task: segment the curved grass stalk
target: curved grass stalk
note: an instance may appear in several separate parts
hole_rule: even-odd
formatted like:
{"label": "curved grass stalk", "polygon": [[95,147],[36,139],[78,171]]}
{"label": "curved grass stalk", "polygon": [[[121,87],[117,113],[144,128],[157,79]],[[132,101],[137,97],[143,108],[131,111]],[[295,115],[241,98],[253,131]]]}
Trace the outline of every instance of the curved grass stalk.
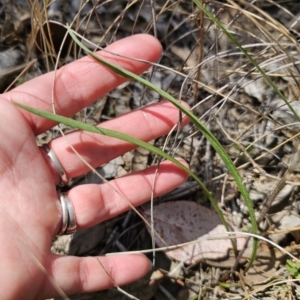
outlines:
{"label": "curved grass stalk", "polygon": [[34,114],[48,119],[71,127],[89,132],[111,137],[116,138],[146,149],[172,162],[185,171],[197,182],[202,189],[205,195],[210,201],[218,214],[227,231],[231,230],[230,229],[221,211],[212,195],[198,177],[188,168],[176,159],[167,153],[156,147],[148,143],[136,138],[126,134],[116,131],[96,126],[91,125],[62,116],[55,114],[39,110],[25,105],[17,102],[14,102],[15,105],[21,108]]}
{"label": "curved grass stalk", "polygon": [[[239,48],[246,57],[255,67],[267,82],[274,90],[280,98],[284,101],[298,121],[300,121],[300,117],[294,109],[290,104],[285,96],[271,79],[264,71],[259,65],[237,40],[222,24],[210,11],[206,9],[205,5],[198,0],[193,0],[193,1],[207,16],[212,22],[214,22],[217,27],[221,29],[224,34]],[[256,257],[252,256],[251,257],[250,261],[246,269],[247,270],[251,267],[253,260]],[[252,228],[253,233],[257,233],[257,226],[256,228]],[[257,243],[255,246],[254,244],[252,255],[254,255],[255,247],[257,247]],[[244,198],[246,203],[249,209],[246,198]],[[253,224],[252,219],[251,222]]]}
{"label": "curved grass stalk", "polygon": [[[197,127],[208,140],[221,158],[234,179],[243,197],[248,208],[253,231],[256,234],[258,230],[252,204],[247,190],[242,182],[242,179],[238,171],[225,150],[212,133],[198,119],[193,113],[180,104],[177,100],[167,93],[146,80],[135,74],[104,60],[86,47],[80,42],[70,28],[68,26],[68,32],[76,43],[89,55],[101,64],[109,68],[118,74],[126,78],[138,81],[155,91],[163,97],[167,99],[183,113],[190,118],[191,122]],[[172,162],[187,172],[199,185],[202,189],[205,195],[210,201],[225,227],[227,231],[231,231],[219,207],[212,194],[195,174],[177,160],[165,152],[156,147],[145,142],[123,133],[90,125],[61,116],[47,112],[41,111],[36,109],[19,103],[14,103],[18,106],[30,112],[45,118],[79,129],[120,139],[144,148]],[[251,265],[255,258],[258,244],[256,239],[253,244],[252,256],[251,256],[249,264]],[[236,249],[234,243],[232,248]]]}
{"label": "curved grass stalk", "polygon": [[[190,118],[191,121],[207,139],[215,150],[219,155],[233,177],[244,200],[248,209],[253,233],[258,234],[258,229],[253,207],[252,203],[247,190],[242,181],[242,179],[238,171],[226,151],[220,143],[207,127],[189,110],[182,105],[172,96],[141,77],[135,74],[109,62],[100,57],[90,50],[80,42],[71,28],[67,25],[67,30],[75,42],[89,55],[101,64],[105,66],[122,76],[131,80],[135,80],[143,84],[156,92],[164,98],[168,100],[183,113]],[[197,182],[201,187],[206,195],[209,199],[224,225],[227,231],[229,231],[229,227],[223,216],[221,211],[211,194],[197,177],[189,171],[189,173]],[[248,267],[250,267],[255,259],[258,246],[258,241],[254,239],[251,257],[249,261]]]}

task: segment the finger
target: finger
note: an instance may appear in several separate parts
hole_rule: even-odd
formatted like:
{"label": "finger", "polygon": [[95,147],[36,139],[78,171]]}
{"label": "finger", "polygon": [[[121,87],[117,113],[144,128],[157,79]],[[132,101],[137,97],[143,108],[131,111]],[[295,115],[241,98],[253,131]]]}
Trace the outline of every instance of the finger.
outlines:
{"label": "finger", "polygon": [[[64,292],[68,295],[81,293],[94,292],[109,288],[114,287],[114,282],[119,286],[124,285],[137,280],[147,274],[151,267],[150,261],[143,255],[133,254],[135,255],[120,255],[105,257],[86,257],[82,258],[69,256],[69,257],[53,256],[50,262],[48,269],[49,273],[59,285]],[[43,296],[46,298],[59,296],[58,292],[49,282],[44,290],[45,294]]]}
{"label": "finger", "polygon": [[[111,90],[125,81],[125,78],[102,66],[91,57],[85,57],[65,66],[57,71],[54,92],[56,113],[61,115],[70,116],[92,103]],[[25,83],[13,90],[1,96],[4,100],[15,101],[46,111],[52,111],[51,100],[52,95],[54,72],[52,72]],[[149,61],[157,61],[161,53],[161,45],[153,36],[143,34],[128,37],[116,42],[106,48],[108,51],[125,56],[132,57]],[[150,67],[150,64],[136,61],[118,56],[102,51],[98,53],[105,59],[124,68],[137,74],[141,73]],[[43,132],[53,126],[54,123],[21,110],[22,113],[32,128],[35,134]]]}
{"label": "finger", "polygon": [[69,191],[68,196],[74,207],[78,229],[88,228],[108,219],[112,218],[128,210],[133,206],[138,206],[144,203],[150,199],[153,187],[153,183],[155,178],[154,193],[154,198],[172,190],[186,181],[188,174],[183,170],[169,161],[162,162],[158,169],[158,174],[156,175],[157,166],[153,166],[145,170],[122,177],[100,185],[92,184],[81,185],[74,188]]}
{"label": "finger", "polygon": [[[67,135],[67,140],[62,137],[55,139],[49,144],[61,163],[66,173],[68,178],[76,177],[89,171],[88,167],[81,160],[73,151],[70,147],[70,143],[75,148],[82,158],[94,167],[97,167],[134,148],[134,145],[117,139],[95,134],[80,131],[78,132],[73,132]],[[168,133],[179,120],[179,110],[169,102],[165,101],[159,103],[153,104],[106,122],[101,123],[101,127],[123,132],[145,141],[150,141]],[[182,127],[190,121],[186,118],[182,119]],[[55,181],[60,181],[57,175]],[[58,173],[53,170],[53,174]],[[183,103],[184,106],[188,105]]]}

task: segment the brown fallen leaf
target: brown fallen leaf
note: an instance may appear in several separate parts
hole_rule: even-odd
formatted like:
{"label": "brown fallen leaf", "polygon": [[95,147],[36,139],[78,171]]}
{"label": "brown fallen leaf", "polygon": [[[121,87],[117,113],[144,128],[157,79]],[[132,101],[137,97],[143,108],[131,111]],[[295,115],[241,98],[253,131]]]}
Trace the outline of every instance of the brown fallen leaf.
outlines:
{"label": "brown fallen leaf", "polygon": [[[174,201],[162,203],[154,207],[154,228],[163,240],[157,238],[156,242],[159,247],[162,247],[180,244],[199,239],[198,243],[195,243],[173,250],[165,252],[170,258],[190,264],[198,261],[201,259],[207,259],[216,260],[227,256],[228,252],[232,247],[231,241],[228,239],[207,240],[206,237],[210,238],[214,235],[224,234],[226,231],[224,226],[219,219],[218,215],[213,211],[194,202],[188,201]],[[246,239],[242,238],[235,239],[238,251],[242,248]],[[145,218],[150,222],[150,209],[143,212]],[[232,227],[233,231],[237,231],[237,228]]]}

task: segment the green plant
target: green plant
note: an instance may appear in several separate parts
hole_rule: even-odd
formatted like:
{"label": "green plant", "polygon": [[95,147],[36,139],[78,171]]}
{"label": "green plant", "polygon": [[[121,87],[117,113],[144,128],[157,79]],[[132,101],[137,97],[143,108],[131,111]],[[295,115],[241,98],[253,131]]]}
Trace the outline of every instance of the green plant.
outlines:
{"label": "green plant", "polygon": [[[253,231],[253,233],[257,233],[257,226],[252,203],[246,188],[238,171],[224,148],[217,139],[211,132],[192,112],[187,109],[178,101],[169,94],[141,77],[130,72],[106,61],[99,57],[80,42],[73,31],[68,26],[68,32],[76,43],[89,55],[101,64],[109,68],[118,74],[129,79],[138,81],[155,91],[164,98],[170,101],[174,105],[183,113],[190,118],[191,121],[196,127],[207,139],[215,150],[219,155],[233,177],[243,197],[248,208]],[[93,126],[88,125],[68,118],[45,112],[17,103],[15,104],[33,113],[52,120],[76,128],[121,139],[145,148],[162,157],[171,161],[183,169],[198,183],[218,214],[222,222],[228,231],[231,231],[219,207],[212,194],[195,174],[181,164],[181,163],[165,152],[149,144],[122,133]],[[253,253],[249,265],[251,265],[255,258],[257,249],[257,240],[253,244]],[[234,242],[232,247],[235,249]]]}
{"label": "green plant", "polygon": [[294,262],[288,259],[287,259],[286,263],[286,267],[290,274],[297,279],[300,279],[300,262],[298,262],[294,263]]}

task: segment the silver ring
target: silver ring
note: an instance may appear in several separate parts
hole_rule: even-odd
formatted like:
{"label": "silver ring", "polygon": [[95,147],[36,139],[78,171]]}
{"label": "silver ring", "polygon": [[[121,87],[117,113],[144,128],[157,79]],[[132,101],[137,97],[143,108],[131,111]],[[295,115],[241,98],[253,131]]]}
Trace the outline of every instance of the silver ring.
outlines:
{"label": "silver ring", "polygon": [[67,185],[68,183],[68,179],[65,171],[57,157],[53,150],[46,144],[42,146],[45,150],[47,154],[51,161],[51,162],[59,174],[61,179],[61,185]]}
{"label": "silver ring", "polygon": [[58,234],[59,235],[71,234],[75,232],[77,228],[76,219],[74,209],[72,203],[69,199],[65,194],[58,194],[59,196],[59,200],[61,204],[62,212],[62,217],[61,228]]}
{"label": "silver ring", "polygon": [[61,204],[62,214],[62,220],[60,232],[59,231],[58,235],[63,235],[66,231],[67,230],[69,217],[68,216],[68,208],[67,203],[64,199],[64,195],[60,193],[59,198]]}

